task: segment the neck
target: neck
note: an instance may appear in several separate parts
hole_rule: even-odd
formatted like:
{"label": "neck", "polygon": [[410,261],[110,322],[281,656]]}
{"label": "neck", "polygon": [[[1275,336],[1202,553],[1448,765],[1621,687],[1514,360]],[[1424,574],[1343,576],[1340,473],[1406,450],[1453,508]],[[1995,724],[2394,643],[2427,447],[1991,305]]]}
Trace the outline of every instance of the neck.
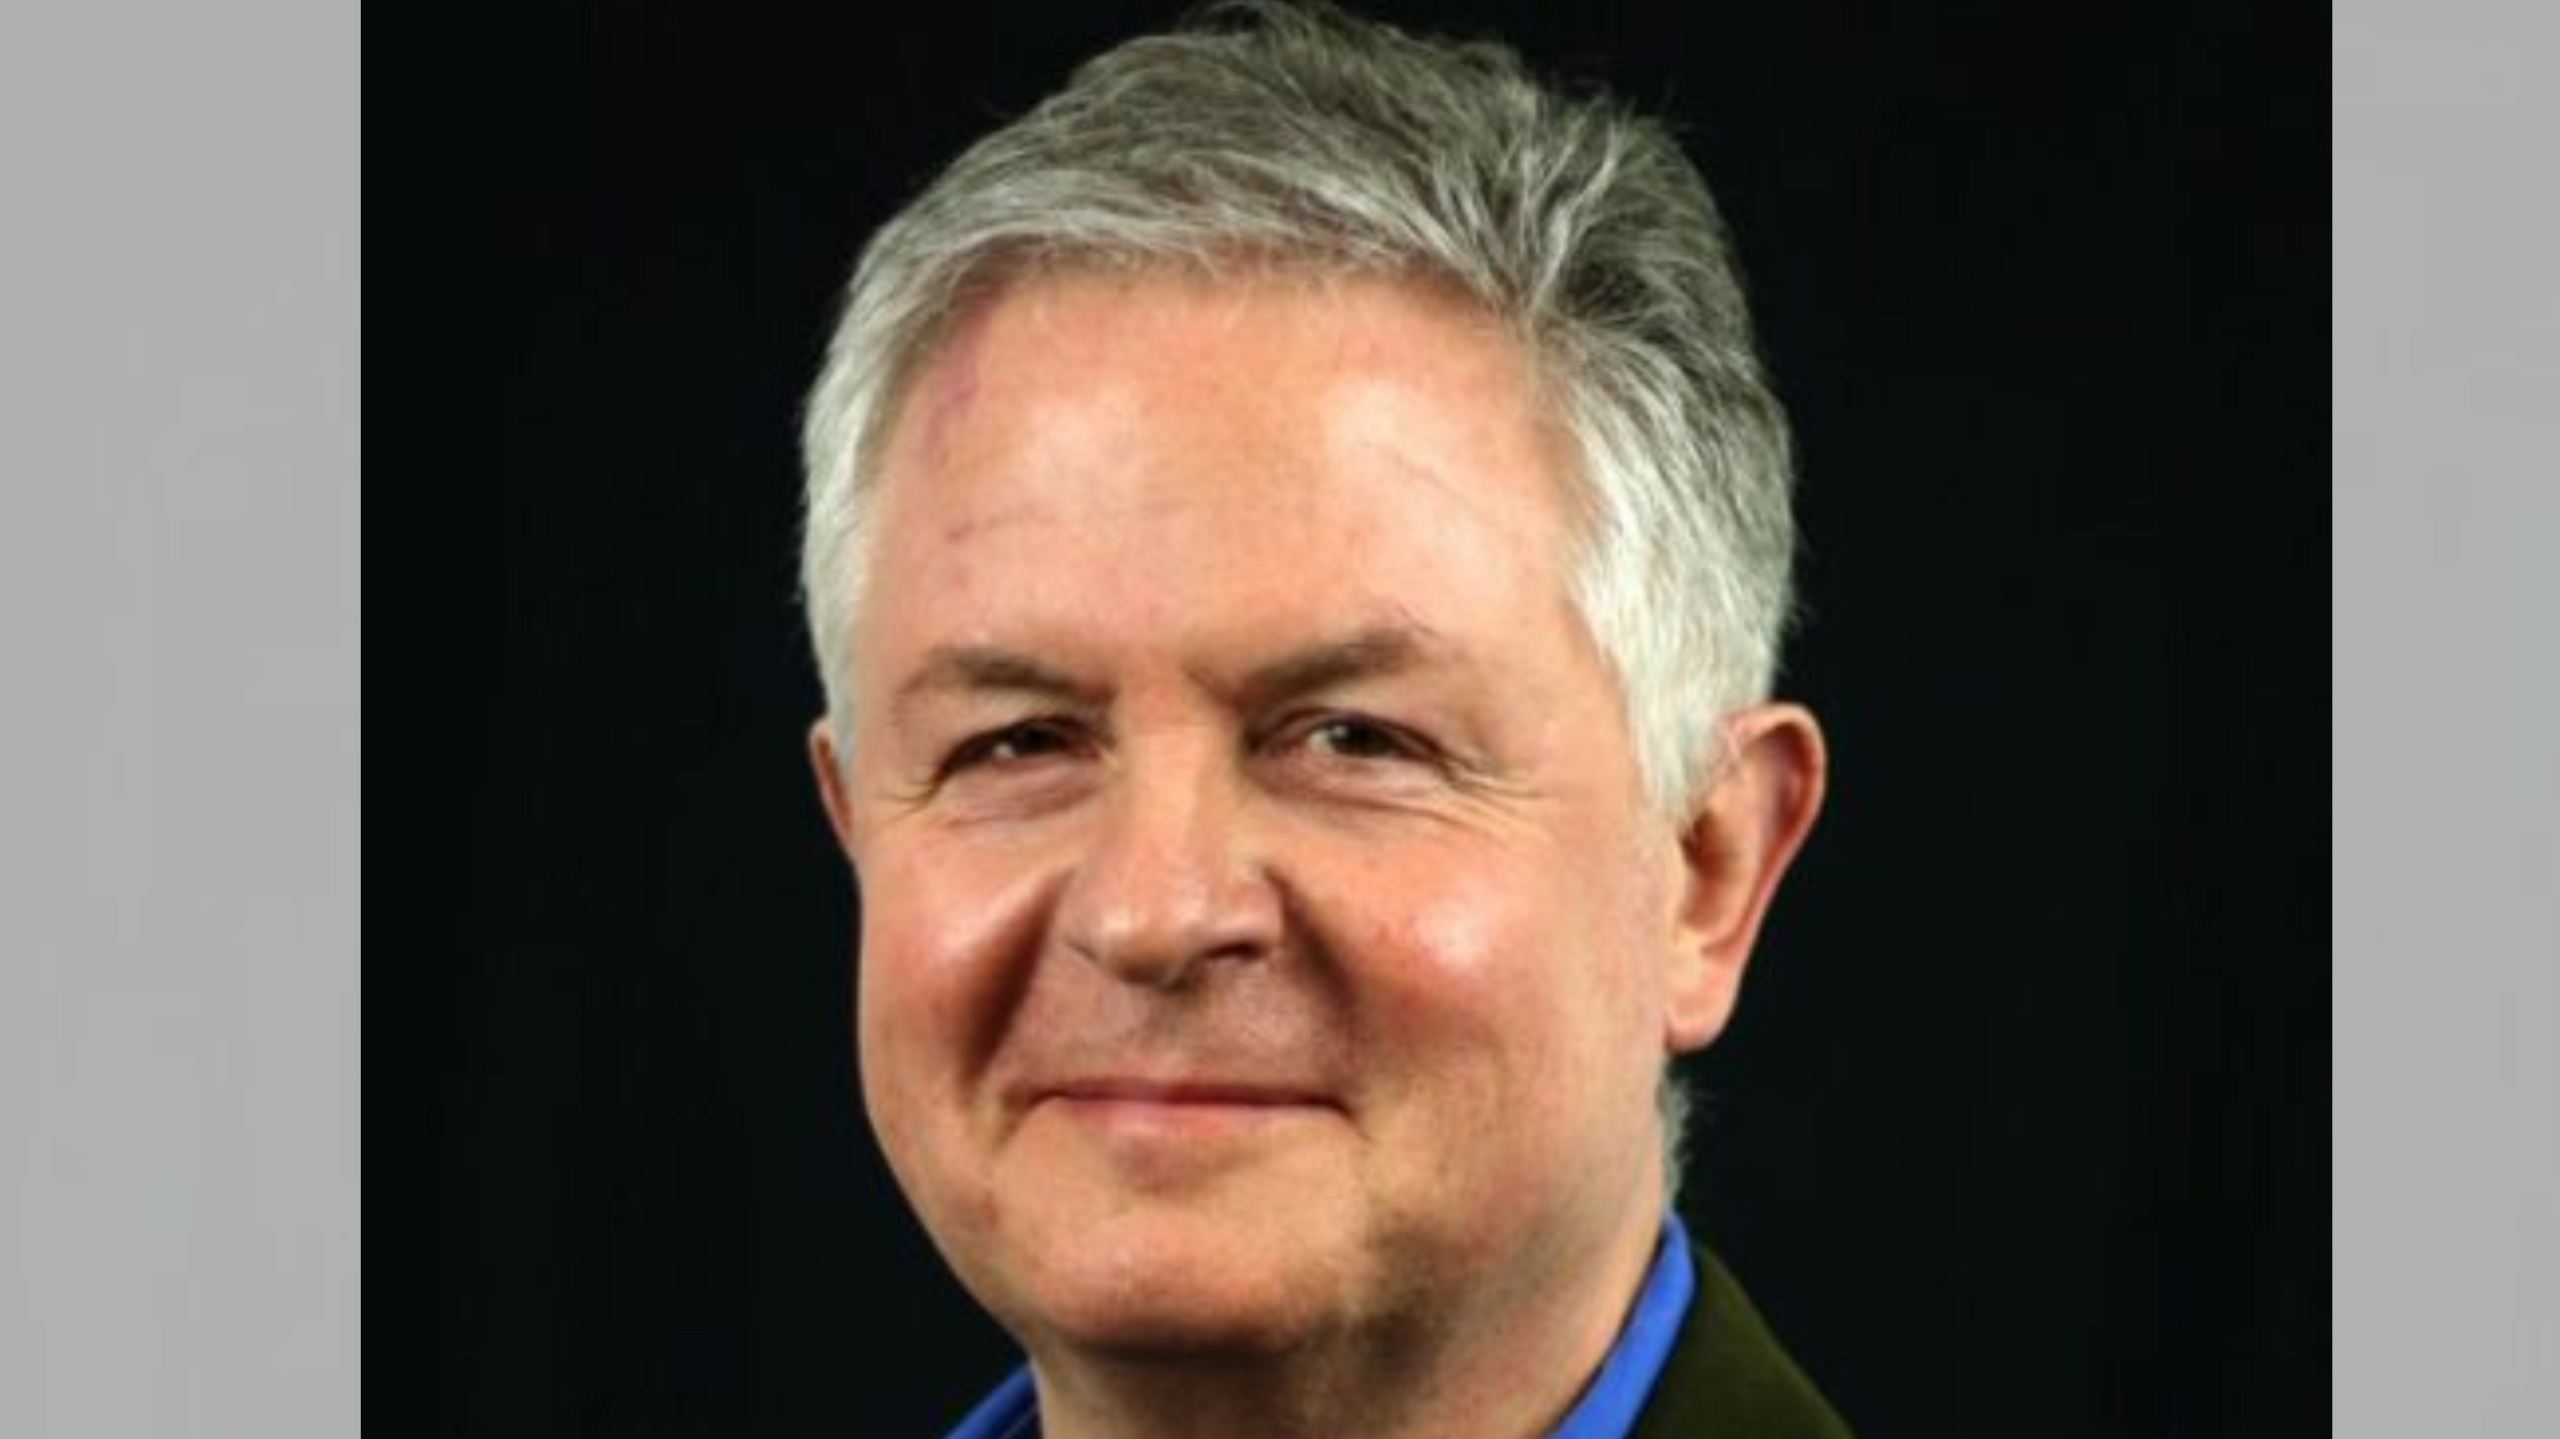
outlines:
{"label": "neck", "polygon": [[1035,1349],[1033,1367],[1045,1439],[1182,1439],[1206,1433],[1242,1439],[1324,1439],[1354,1433],[1369,1439],[1444,1439],[1453,1435],[1538,1439],[1560,1421],[1600,1366],[1623,1325],[1651,1261],[1660,1222],[1658,1207],[1587,1253],[1562,1257],[1516,1293],[1445,1305],[1476,1316],[1459,1322],[1431,1312],[1359,1326],[1273,1354],[1192,1353],[1098,1354],[1056,1344]]}

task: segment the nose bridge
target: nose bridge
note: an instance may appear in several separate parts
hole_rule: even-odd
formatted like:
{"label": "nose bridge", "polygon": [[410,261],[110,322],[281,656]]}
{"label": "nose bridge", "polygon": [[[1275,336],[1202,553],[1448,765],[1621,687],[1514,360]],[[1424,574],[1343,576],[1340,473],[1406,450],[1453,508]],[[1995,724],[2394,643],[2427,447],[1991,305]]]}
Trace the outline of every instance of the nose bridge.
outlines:
{"label": "nose bridge", "polygon": [[1211,731],[1158,736],[1126,747],[1062,904],[1060,925],[1067,948],[1126,980],[1161,987],[1178,986],[1207,960],[1259,957],[1277,940],[1278,908],[1250,830],[1250,811],[1238,768]]}

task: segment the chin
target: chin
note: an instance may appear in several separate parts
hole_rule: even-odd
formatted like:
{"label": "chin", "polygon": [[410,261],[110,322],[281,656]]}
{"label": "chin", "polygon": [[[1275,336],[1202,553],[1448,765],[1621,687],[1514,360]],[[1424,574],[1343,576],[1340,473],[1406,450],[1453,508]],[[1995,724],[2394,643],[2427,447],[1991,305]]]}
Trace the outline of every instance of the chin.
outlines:
{"label": "chin", "polygon": [[1355,1316],[1370,1248],[1356,1176],[1348,1172],[1336,1133],[1320,1124],[1293,1121],[1287,1131],[1168,1144],[1148,1132],[1091,1134],[1088,1127],[1046,1122],[1028,1125],[967,1207],[944,1209],[938,1239],[971,1290],[1030,1349],[1047,1339],[1093,1352],[1192,1354],[1214,1350],[1249,1354],[1286,1350]]}
{"label": "chin", "polygon": [[1242,1357],[1288,1351],[1345,1318],[1343,1264],[1283,1235],[1268,1235],[1210,1214],[1150,1218],[1123,1214],[1082,1234],[1054,1233],[1024,1265],[1006,1317],[1018,1334],[1045,1336],[1084,1352],[1132,1358],[1229,1354]]}
{"label": "chin", "polygon": [[1066,1301],[1041,1318],[1042,1329],[1055,1341],[1085,1356],[1129,1361],[1226,1359],[1242,1361],[1283,1354],[1304,1347],[1315,1327],[1282,1305],[1224,1303],[1198,1296],[1157,1295],[1132,1303],[1114,1297],[1092,1302]]}

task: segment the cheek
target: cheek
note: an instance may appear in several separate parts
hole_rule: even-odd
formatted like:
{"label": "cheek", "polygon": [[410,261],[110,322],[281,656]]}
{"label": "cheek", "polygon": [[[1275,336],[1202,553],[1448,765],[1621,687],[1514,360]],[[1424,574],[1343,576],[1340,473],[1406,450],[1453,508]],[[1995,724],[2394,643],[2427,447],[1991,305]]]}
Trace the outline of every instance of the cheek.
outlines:
{"label": "cheek", "polygon": [[1410,868],[1373,878],[1355,985],[1377,1031],[1378,1052],[1395,1056],[1423,1083],[1448,1086],[1451,1102],[1481,1107],[1489,1124],[1560,1098],[1550,1079],[1569,1067],[1577,1036],[1590,1029],[1594,991],[1572,977],[1586,962],[1586,940],[1570,897],[1544,875],[1479,865],[1463,865],[1437,872]]}
{"label": "cheek", "polygon": [[1360,880],[1362,919],[1349,960],[1354,1001],[1370,1030],[1364,1048],[1392,1058],[1407,1085],[1434,1093],[1445,1120],[1524,1139],[1605,1101],[1595,1091],[1648,1087],[1659,1044],[1658,1000],[1649,987],[1642,886],[1623,884],[1557,856],[1542,863],[1495,863],[1478,853],[1450,863],[1373,868]]}
{"label": "cheek", "polygon": [[968,1078],[981,1070],[1003,1031],[1011,1000],[1041,939],[1044,898],[1055,885],[1037,869],[1013,860],[992,863],[964,854],[921,848],[875,859],[863,872],[861,942],[857,963],[857,1026],[866,1098],[884,1130],[908,1121],[908,1105],[960,1105]]}

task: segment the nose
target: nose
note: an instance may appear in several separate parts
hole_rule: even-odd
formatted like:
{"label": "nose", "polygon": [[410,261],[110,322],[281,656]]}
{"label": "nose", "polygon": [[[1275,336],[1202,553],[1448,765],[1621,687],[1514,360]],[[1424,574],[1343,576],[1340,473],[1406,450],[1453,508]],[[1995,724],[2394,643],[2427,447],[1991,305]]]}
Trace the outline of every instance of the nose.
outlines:
{"label": "nose", "polygon": [[1278,947],[1282,904],[1249,829],[1247,798],[1229,760],[1202,744],[1186,754],[1126,755],[1059,905],[1058,930],[1066,949],[1128,983],[1168,990],[1182,988],[1213,962],[1265,958]]}

